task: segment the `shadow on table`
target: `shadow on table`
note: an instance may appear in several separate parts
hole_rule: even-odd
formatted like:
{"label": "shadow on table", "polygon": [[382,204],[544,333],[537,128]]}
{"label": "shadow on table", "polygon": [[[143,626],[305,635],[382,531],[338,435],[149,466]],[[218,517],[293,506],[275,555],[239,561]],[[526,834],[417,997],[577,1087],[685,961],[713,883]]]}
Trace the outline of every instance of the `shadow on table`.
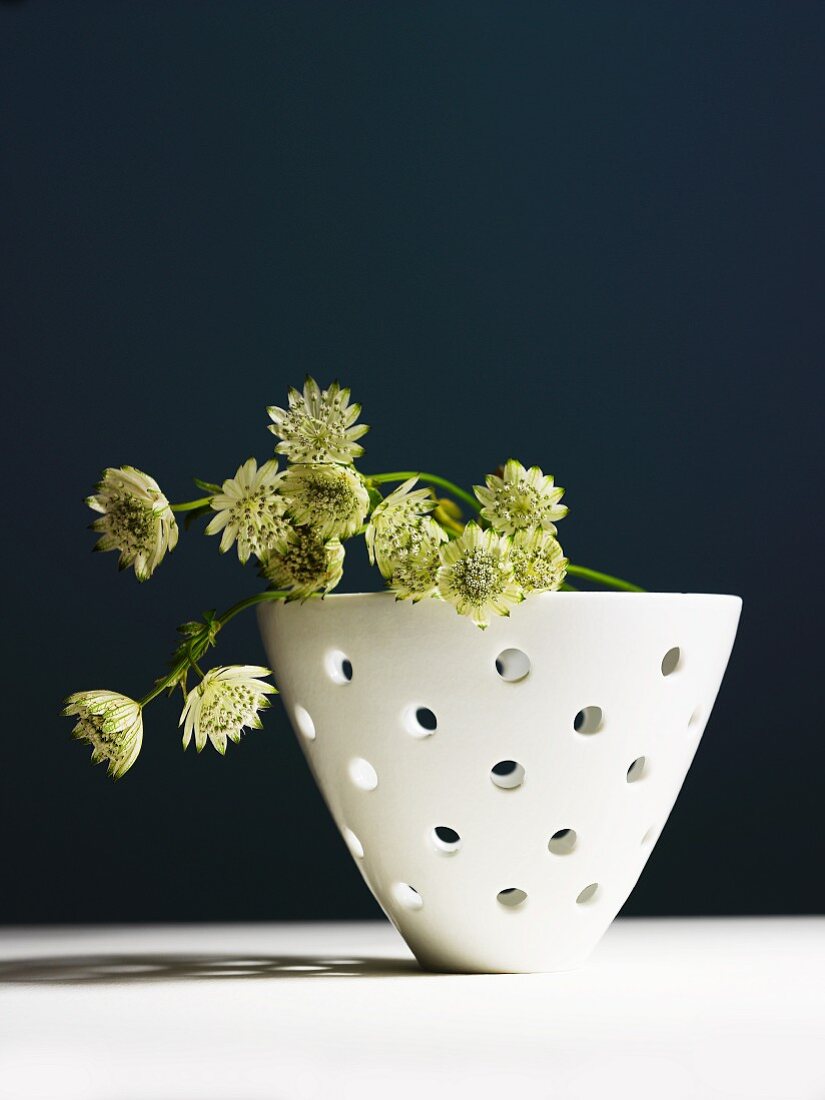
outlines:
{"label": "shadow on table", "polygon": [[372,978],[420,975],[424,973],[414,960],[334,956],[282,956],[179,954],[109,954],[103,955],[40,957],[0,961],[0,984],[119,984],[179,981],[312,979],[321,977]]}

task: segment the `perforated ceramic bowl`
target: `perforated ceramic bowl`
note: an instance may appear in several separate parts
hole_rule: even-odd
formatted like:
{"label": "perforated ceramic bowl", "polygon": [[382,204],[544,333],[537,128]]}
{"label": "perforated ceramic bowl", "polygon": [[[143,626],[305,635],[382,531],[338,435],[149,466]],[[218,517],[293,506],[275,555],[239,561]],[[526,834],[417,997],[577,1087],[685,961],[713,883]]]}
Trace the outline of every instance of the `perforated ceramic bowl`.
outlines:
{"label": "perforated ceramic bowl", "polygon": [[424,967],[479,972],[550,971],[575,967],[590,953],[634,887],[680,790],[719,689],[734,639],[741,606],[738,596],[561,592],[534,596],[483,631],[441,602],[402,603],[378,592],[260,607],[260,626],[276,682],[310,766],[350,852],[374,895]]}

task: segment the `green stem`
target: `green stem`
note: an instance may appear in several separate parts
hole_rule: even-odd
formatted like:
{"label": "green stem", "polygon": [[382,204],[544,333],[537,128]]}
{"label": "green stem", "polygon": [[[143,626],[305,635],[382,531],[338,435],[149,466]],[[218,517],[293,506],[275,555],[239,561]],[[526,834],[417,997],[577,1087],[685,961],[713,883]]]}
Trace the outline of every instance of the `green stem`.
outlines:
{"label": "green stem", "polygon": [[211,497],[206,497],[196,500],[169,505],[173,512],[186,512],[201,508],[211,503]]}
{"label": "green stem", "polygon": [[[169,674],[156,685],[153,690],[139,700],[140,705],[144,707],[163,692],[170,685],[176,682],[184,668],[188,666],[195,668],[202,679],[204,675],[192,653],[192,642],[187,650],[187,656],[174,665]],[[258,603],[268,601],[287,598],[288,592],[282,591],[265,590],[237,602],[215,619],[218,630],[243,610]]]}
{"label": "green stem", "polygon": [[478,513],[481,507],[476,498],[452,482],[437,475],[416,471],[404,471],[402,472],[393,472],[367,476],[366,480],[374,484],[405,481],[411,478],[416,478],[423,482],[438,486],[445,489],[452,495],[462,500]]}
{"label": "green stem", "polygon": [[582,566],[572,564],[568,564],[567,569],[568,575],[577,576],[609,588],[630,592],[644,592],[644,589],[634,584],[611,575]]}
{"label": "green stem", "polygon": [[199,676],[203,679],[205,675],[198,664],[196,658],[193,654],[192,650],[194,639],[191,640],[187,648],[187,653],[189,665],[196,671]]}
{"label": "green stem", "polygon": [[264,590],[239,601],[224,612],[216,620],[217,624],[222,627],[238,614],[247,608],[256,604],[273,600],[284,599],[290,594],[286,591],[268,590]]}
{"label": "green stem", "polygon": [[175,665],[167,676],[156,684],[155,688],[138,701],[140,706],[144,707],[162,693],[167,687],[176,682],[180,674],[189,663],[188,659],[183,659]]}

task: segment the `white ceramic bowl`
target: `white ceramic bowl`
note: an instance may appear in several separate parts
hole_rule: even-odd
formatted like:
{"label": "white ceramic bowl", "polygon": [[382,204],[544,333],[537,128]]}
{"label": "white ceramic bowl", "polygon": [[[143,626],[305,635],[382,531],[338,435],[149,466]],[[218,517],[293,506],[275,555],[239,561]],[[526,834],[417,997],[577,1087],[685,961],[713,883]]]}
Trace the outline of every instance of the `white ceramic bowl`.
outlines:
{"label": "white ceramic bowl", "polygon": [[578,966],[590,953],[630,894],[674,804],[716,698],[736,632],[742,600],[724,595],[577,593],[536,594],[483,632],[441,601],[397,602],[386,592],[260,606],[259,619],[266,650],[291,721],[333,817],[372,892],[425,968],[477,972],[553,971]]}

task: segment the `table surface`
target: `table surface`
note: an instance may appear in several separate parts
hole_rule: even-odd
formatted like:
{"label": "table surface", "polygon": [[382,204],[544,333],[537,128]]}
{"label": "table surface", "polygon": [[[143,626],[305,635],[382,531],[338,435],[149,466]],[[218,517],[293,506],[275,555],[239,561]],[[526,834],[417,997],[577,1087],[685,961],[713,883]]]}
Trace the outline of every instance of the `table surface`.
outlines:
{"label": "table surface", "polygon": [[489,1096],[679,1100],[741,1097],[750,1100],[823,1100],[825,1096],[825,918],[733,920],[620,920],[614,924],[584,969],[553,975],[438,975],[422,973],[393,929],[384,923],[136,926],[8,929],[0,932],[0,1097],[75,1100],[231,1100],[386,1097],[395,1100]]}

